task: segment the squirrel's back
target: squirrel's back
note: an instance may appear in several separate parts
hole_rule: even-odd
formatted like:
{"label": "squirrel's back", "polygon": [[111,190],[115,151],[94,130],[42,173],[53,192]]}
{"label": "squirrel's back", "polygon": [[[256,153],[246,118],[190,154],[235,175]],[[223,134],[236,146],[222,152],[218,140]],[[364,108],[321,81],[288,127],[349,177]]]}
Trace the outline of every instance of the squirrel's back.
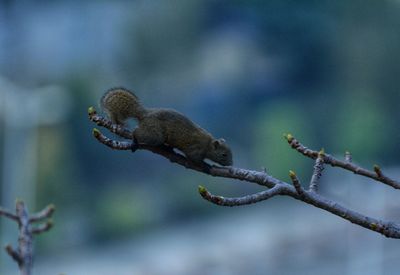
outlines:
{"label": "squirrel's back", "polygon": [[149,111],[140,124],[144,126],[144,124],[151,126],[157,125],[162,131],[165,138],[165,143],[169,144],[181,150],[195,143],[207,143],[211,142],[212,136],[205,130],[198,125],[193,122],[184,115],[172,109],[160,108],[154,109],[149,109]]}

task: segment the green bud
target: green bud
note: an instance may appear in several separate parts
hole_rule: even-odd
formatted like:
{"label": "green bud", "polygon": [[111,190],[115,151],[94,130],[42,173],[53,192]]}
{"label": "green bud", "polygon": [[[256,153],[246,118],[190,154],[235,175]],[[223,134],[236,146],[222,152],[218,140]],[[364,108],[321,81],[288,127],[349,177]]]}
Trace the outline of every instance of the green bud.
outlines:
{"label": "green bud", "polygon": [[97,137],[101,135],[101,132],[96,128],[94,128],[92,132],[95,137]]}
{"label": "green bud", "polygon": [[201,195],[205,195],[207,192],[207,190],[204,186],[200,185],[198,187],[198,191]]}
{"label": "green bud", "polygon": [[91,115],[95,114],[96,112],[95,108],[92,106],[88,108],[88,114]]}

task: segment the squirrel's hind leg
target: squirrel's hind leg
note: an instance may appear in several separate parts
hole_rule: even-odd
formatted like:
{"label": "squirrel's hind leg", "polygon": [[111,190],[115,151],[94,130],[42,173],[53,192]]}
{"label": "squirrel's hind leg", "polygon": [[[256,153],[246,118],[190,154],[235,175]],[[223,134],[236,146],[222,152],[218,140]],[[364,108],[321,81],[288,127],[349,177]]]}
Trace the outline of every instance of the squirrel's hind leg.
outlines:
{"label": "squirrel's hind leg", "polygon": [[140,144],[144,144],[154,146],[159,146],[163,145],[165,141],[164,137],[159,129],[155,127],[138,127],[134,129],[133,134],[133,139],[135,143]]}

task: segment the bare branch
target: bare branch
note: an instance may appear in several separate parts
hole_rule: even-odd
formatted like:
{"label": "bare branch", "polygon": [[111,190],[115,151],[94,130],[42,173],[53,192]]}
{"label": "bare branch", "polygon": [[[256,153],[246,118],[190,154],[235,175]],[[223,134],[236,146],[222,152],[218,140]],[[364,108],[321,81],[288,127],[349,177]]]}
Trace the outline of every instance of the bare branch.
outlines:
{"label": "bare branch", "polygon": [[38,226],[34,228],[32,228],[31,232],[36,235],[49,231],[53,226],[54,225],[52,220],[50,220],[46,222],[45,223]]}
{"label": "bare branch", "polygon": [[51,217],[55,211],[55,206],[52,204],[49,205],[39,212],[30,216],[29,222],[32,223],[45,220],[46,219]]}
{"label": "bare branch", "polygon": [[296,199],[312,205],[316,207],[327,211],[346,220],[370,230],[377,232],[389,238],[393,238],[400,239],[400,225],[396,223],[389,221],[385,221],[366,216],[355,211],[349,209],[345,207],[334,201],[328,199],[314,192],[309,192],[305,191],[303,196],[299,196],[293,186],[291,190],[287,190],[290,188],[286,187],[284,194],[292,197]]}
{"label": "bare branch", "polygon": [[21,257],[18,252],[14,250],[10,244],[9,244],[5,246],[5,249],[7,253],[11,256],[14,261],[16,261],[19,266],[21,265],[23,261]]}
{"label": "bare branch", "polygon": [[232,198],[228,198],[211,194],[205,187],[199,185],[199,192],[202,197],[206,200],[218,205],[223,206],[227,206],[231,207],[235,206],[239,206],[256,203],[270,198],[277,195],[280,195],[284,189],[284,185],[275,185],[273,188],[257,193],[240,197]]}
{"label": "bare branch", "polygon": [[318,187],[319,181],[322,175],[322,172],[324,168],[324,164],[323,159],[324,154],[323,150],[321,150],[318,155],[317,159],[316,159],[312,176],[311,181],[310,179],[309,190],[312,192],[318,192]]}
{"label": "bare branch", "polygon": [[172,148],[165,146],[159,146],[159,147],[142,144],[136,144],[132,141],[119,141],[113,140],[109,138],[104,135],[98,130],[94,128],[93,133],[94,137],[100,142],[113,149],[122,150],[132,150],[132,146],[137,148],[134,150],[148,150],[154,153],[159,154],[165,157],[174,163],[177,163],[187,168],[207,173],[209,173],[211,166],[205,163],[201,165],[193,162],[189,160],[182,155],[175,152]]}
{"label": "bare branch", "polygon": [[[324,163],[328,164],[334,167],[339,167],[352,172],[356,174],[364,176],[375,180],[383,183],[392,187],[396,189],[400,189],[400,182],[394,180],[390,178],[383,175],[380,170],[380,176],[377,175],[376,171],[371,171],[363,168],[352,163],[353,162],[339,160],[328,154],[324,154],[323,159]],[[310,149],[301,144],[298,140],[293,137],[293,136],[289,134],[284,136],[291,147],[306,156],[313,159],[317,158],[319,152]]]}
{"label": "bare branch", "polygon": [[121,141],[113,140],[103,135],[97,128],[93,129],[93,136],[99,141],[109,147],[113,149],[120,150],[131,150],[133,143],[132,141]]}
{"label": "bare branch", "polygon": [[31,227],[31,223],[35,222],[39,222],[44,220],[49,217],[54,213],[55,209],[54,205],[50,205],[41,211],[37,213],[30,216],[26,207],[23,201],[17,199],[15,214],[8,211],[2,210],[2,215],[11,219],[18,223],[19,230],[18,243],[18,247],[17,251],[12,248],[11,245],[7,245],[5,248],[7,252],[12,258],[13,260],[17,262],[20,270],[20,275],[30,275],[32,270],[33,258],[33,234],[38,234],[47,231],[51,228],[53,224],[51,220],[49,220],[33,229]]}
{"label": "bare branch", "polygon": [[18,253],[21,259],[21,263],[19,265],[20,270],[22,274],[27,275],[31,274],[32,267],[33,261],[33,239],[29,220],[29,216],[28,211],[23,201],[17,199],[16,206],[16,213],[19,219],[18,225],[19,225],[18,249]]}
{"label": "bare branch", "polygon": [[15,214],[11,213],[12,212],[8,210],[0,207],[0,216],[2,216],[6,217],[15,221],[18,221],[18,217]]}
{"label": "bare branch", "polygon": [[94,122],[99,126],[104,127],[110,130],[111,132],[116,134],[123,138],[130,139],[134,138],[133,137],[132,132],[120,125],[113,124],[111,121],[104,118],[98,115],[94,107],[89,107],[88,111],[89,119]]}
{"label": "bare branch", "polygon": [[294,171],[290,170],[289,173],[289,177],[291,178],[293,185],[295,188],[297,193],[301,196],[303,196],[305,192],[305,191],[301,185],[299,180],[297,176]]}
{"label": "bare branch", "polygon": [[[269,188],[268,190],[242,197],[234,198],[227,198],[211,194],[205,187],[199,187],[199,192],[203,198],[215,204],[225,206],[236,206],[254,203],[265,200],[277,195],[285,195],[327,211],[349,221],[365,228],[379,233],[387,237],[400,239],[400,225],[389,221],[384,221],[369,217],[349,209],[316,193],[318,182],[320,178],[324,163],[351,171],[357,174],[368,177],[396,188],[400,188],[400,183],[389,178],[383,175],[380,168],[370,171],[359,167],[351,163],[351,157],[350,153],[347,154],[346,161],[340,161],[327,154],[311,150],[301,144],[290,135],[286,135],[289,144],[295,149],[304,155],[316,160],[313,176],[310,183],[310,191],[306,191],[301,185],[295,173],[291,171],[290,175],[293,185],[284,182],[269,175],[264,171],[261,172],[232,167],[211,166],[205,163],[200,164],[194,163],[189,160],[169,147],[165,146],[156,147],[143,144],[137,144],[135,149],[144,149],[163,156],[172,162],[183,166],[212,176],[230,178],[253,183]],[[106,119],[99,116],[88,115],[97,125],[104,126],[112,131],[119,129],[124,133],[129,130],[118,128]],[[98,131],[96,138],[100,141],[108,146],[117,141],[112,141],[102,142],[109,138],[104,136]],[[119,146],[125,150],[129,150],[133,147],[133,142],[128,134],[130,141],[125,141],[124,146]],[[101,124],[97,123],[101,120]]]}
{"label": "bare branch", "polygon": [[377,177],[380,178],[384,177],[380,168],[378,165],[374,165],[373,168],[374,168],[374,172],[375,172]]}

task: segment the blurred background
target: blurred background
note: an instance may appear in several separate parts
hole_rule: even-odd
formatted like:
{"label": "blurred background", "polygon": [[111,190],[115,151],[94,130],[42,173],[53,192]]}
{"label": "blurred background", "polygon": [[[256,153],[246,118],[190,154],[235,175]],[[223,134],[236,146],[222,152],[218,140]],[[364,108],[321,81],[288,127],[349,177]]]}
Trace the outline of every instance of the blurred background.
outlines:
{"label": "blurred background", "polygon": [[[182,274],[352,274],[395,274],[398,268],[399,242],[361,228],[328,213],[289,198],[281,197],[241,208],[222,208],[203,201],[196,190],[200,183],[214,193],[226,196],[240,196],[264,190],[252,184],[209,176],[185,169],[147,151],[113,151],[97,142],[90,133],[95,125],[87,119],[87,107],[97,106],[101,96],[109,87],[122,86],[134,90],[146,106],[175,108],[218,137],[224,137],[232,147],[235,166],[257,170],[265,167],[269,174],[287,182],[289,169],[295,170],[305,183],[311,176],[313,163],[288,147],[282,133],[291,133],[306,145],[317,150],[321,148],[341,158],[346,150],[353,152],[353,160],[366,168],[378,163],[386,174],[399,179],[400,119],[400,0],[305,1],[236,1],[192,0],[170,1],[46,1],[2,0],[0,4],[0,156],[1,206],[13,209],[16,198],[23,198],[32,212],[52,203],[56,205],[55,228],[35,239],[35,274],[135,275]],[[398,220],[400,207],[397,190],[327,166],[321,185],[321,193],[362,213],[384,219]],[[8,220],[1,219],[1,245],[17,242],[17,227]],[[5,253],[1,251],[0,274],[17,274],[17,267]]]}

